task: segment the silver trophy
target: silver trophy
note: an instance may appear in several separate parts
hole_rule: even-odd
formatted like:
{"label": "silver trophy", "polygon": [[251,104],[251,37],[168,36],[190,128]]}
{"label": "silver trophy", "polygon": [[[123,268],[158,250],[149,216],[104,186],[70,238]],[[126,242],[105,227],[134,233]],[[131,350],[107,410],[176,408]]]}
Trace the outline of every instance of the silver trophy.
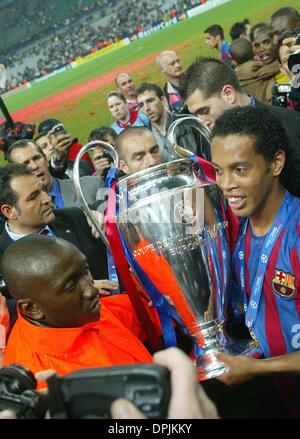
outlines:
{"label": "silver trophy", "polygon": [[195,166],[190,159],[182,159],[154,167],[121,179],[118,183],[119,195],[119,210],[117,221],[126,244],[139,266],[159,291],[176,310],[180,318],[197,345],[196,363],[199,379],[211,378],[224,373],[225,367],[216,360],[215,351],[226,351],[226,337],[223,330],[224,318],[223,313],[229,281],[229,269],[230,259],[227,240],[227,224],[222,215],[222,203],[218,187],[200,179],[196,174]]}
{"label": "silver trophy", "polygon": [[[145,274],[176,311],[181,321],[194,341],[196,347],[195,354],[195,362],[200,380],[216,377],[227,370],[224,364],[217,360],[215,354],[219,351],[227,352],[227,338],[224,329],[224,310],[229,285],[230,257],[227,236],[227,223],[224,219],[223,198],[217,185],[208,182],[199,174],[199,170],[191,159],[186,158],[156,166],[120,179],[117,186],[118,192],[118,212],[116,220],[128,250]],[[74,182],[86,212],[95,226],[95,221],[82,196],[79,179],[79,161],[82,154],[98,145],[113,153],[113,148],[102,142],[92,142],[82,148],[75,162],[74,169]],[[189,156],[190,152],[177,146],[177,153]],[[143,284],[142,279],[135,273],[136,278]],[[117,158],[114,154],[114,162],[117,167]],[[103,239],[108,242],[104,234]]]}

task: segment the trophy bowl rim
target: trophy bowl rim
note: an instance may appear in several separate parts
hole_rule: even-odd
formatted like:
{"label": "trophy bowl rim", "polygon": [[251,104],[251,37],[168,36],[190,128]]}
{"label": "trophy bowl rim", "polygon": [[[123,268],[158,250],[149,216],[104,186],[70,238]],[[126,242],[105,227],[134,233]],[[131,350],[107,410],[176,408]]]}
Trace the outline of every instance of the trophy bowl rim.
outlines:
{"label": "trophy bowl rim", "polygon": [[178,163],[182,163],[186,162],[186,163],[191,165],[191,167],[194,163],[192,159],[188,158],[181,158],[179,159],[162,163],[158,165],[133,173],[129,175],[125,175],[125,176],[119,178],[118,183],[118,184],[126,182],[132,179],[139,178],[142,176],[146,176],[154,171],[154,172],[158,172],[161,169],[165,168],[171,164]]}

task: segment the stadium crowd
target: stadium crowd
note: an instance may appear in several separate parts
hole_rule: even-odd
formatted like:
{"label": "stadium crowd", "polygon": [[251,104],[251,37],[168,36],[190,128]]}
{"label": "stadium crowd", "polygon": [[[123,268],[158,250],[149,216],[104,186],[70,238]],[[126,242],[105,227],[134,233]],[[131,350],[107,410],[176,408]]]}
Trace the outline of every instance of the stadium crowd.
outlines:
{"label": "stadium crowd", "polygon": [[[219,57],[199,57],[184,71],[177,53],[171,50],[162,51],[156,59],[157,70],[166,80],[163,89],[153,83],[135,84],[127,72],[120,73],[115,79],[115,89],[107,95],[106,104],[112,118],[111,126],[98,126],[92,130],[87,141],[108,142],[119,156],[117,177],[123,177],[180,158],[173,148],[168,135],[171,124],[190,115],[196,115],[211,131],[210,143],[191,125],[182,123],[177,134],[177,143],[187,149],[199,168],[199,179],[215,183],[225,207],[217,213],[229,225],[222,256],[229,255],[224,264],[231,273],[224,301],[216,301],[214,319],[219,312],[227,314],[227,330],[233,339],[252,342],[252,349],[243,355],[217,354],[217,359],[229,368],[224,374],[198,384],[192,361],[194,354],[192,340],[174,319],[168,329],[175,337],[177,348],[166,350],[165,327],[148,289],[144,290],[134,277],[118,244],[120,237],[110,221],[111,203],[104,196],[101,210],[96,208],[106,183],[114,189],[111,158],[98,143],[92,154],[84,153],[79,166],[81,187],[98,229],[84,213],[73,180],[74,161],[82,145],[64,129],[63,121],[47,119],[40,122],[37,129],[13,131],[8,125],[2,126],[2,146],[7,162],[0,170],[0,193],[1,225],[0,244],[2,287],[0,298],[0,362],[4,367],[14,363],[22,364],[36,375],[39,389],[45,388],[45,370],[63,375],[84,368],[154,362],[170,369],[172,393],[167,418],[300,418],[300,361],[300,306],[300,242],[299,233],[300,195],[300,81],[294,67],[300,64],[299,50],[300,12],[287,6],[273,12],[267,23],[251,24],[246,20],[231,27],[232,43],[227,42],[221,24],[212,24],[203,30],[208,48]],[[126,13],[133,27],[148,25],[147,3],[131,1]],[[115,401],[112,407],[113,418],[139,418],[145,416],[127,401]],[[173,290],[179,287],[171,278],[163,251],[149,253],[149,264],[161,264]],[[194,2],[182,1],[174,6],[174,14],[184,11]],[[109,252],[100,237],[100,228],[112,246]],[[14,412],[0,412],[0,418],[15,418]],[[158,10],[149,20],[160,19],[166,11]],[[133,231],[138,248],[141,242],[138,232]],[[123,32],[124,28],[116,21],[116,28]],[[91,11],[103,2],[94,2]],[[144,10],[138,21],[139,6]],[[290,86],[282,93],[280,85]],[[94,31],[86,25],[87,34]]]}
{"label": "stadium crowd", "polygon": [[[9,24],[13,20],[19,24],[21,29],[27,30],[23,37],[22,45],[11,45],[3,52],[0,58],[8,68],[6,90],[10,89],[47,74],[74,61],[78,58],[105,47],[127,37],[135,39],[138,33],[163,21],[167,21],[174,17],[182,17],[186,10],[199,4],[199,0],[192,0],[186,1],[178,0],[172,4],[167,0],[161,0],[153,5],[153,1],[148,2],[136,0],[130,0],[121,1],[115,0],[111,2],[93,1],[84,7],[74,9],[74,3],[71,9],[65,8],[66,17],[62,16],[60,22],[54,19],[58,3],[51,6],[44,2],[33,4],[31,15],[26,14],[24,3],[19,9],[19,4],[13,2],[7,14],[13,18],[7,19],[3,12],[0,19]],[[3,40],[7,41],[10,28],[7,23],[6,33]],[[18,16],[14,15],[18,9]]]}

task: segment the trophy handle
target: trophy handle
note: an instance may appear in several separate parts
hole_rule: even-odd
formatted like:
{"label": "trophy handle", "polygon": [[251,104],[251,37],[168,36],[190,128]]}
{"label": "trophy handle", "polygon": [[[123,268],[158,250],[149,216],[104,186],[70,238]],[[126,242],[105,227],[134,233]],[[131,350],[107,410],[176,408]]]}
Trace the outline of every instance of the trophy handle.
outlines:
{"label": "trophy handle", "polygon": [[102,148],[110,154],[113,160],[113,166],[117,168],[119,159],[118,160],[118,155],[113,146],[106,142],[102,141],[95,140],[88,143],[81,148],[77,155],[75,159],[73,170],[73,179],[76,193],[80,201],[83,210],[100,235],[101,238],[109,250],[110,246],[106,236],[99,226],[93,214],[84,197],[80,183],[80,177],[79,166],[82,155],[98,146]]}
{"label": "trophy handle", "polygon": [[170,143],[174,149],[175,152],[180,156],[184,158],[191,158],[194,154],[194,153],[184,148],[177,144],[177,141],[175,131],[178,126],[183,123],[187,125],[191,126],[197,129],[204,138],[205,138],[210,146],[212,135],[211,131],[205,123],[197,117],[192,115],[189,115],[176,120],[172,123],[169,128],[167,134],[167,138]]}

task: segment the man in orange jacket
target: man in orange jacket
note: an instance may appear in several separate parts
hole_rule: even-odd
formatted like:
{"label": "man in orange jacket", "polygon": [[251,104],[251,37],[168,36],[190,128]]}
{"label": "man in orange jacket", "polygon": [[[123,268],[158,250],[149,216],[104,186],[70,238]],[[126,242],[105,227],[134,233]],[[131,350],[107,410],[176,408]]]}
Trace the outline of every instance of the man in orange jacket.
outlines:
{"label": "man in orange jacket", "polygon": [[[21,238],[6,250],[2,259],[2,273],[10,293],[18,302],[18,319],[10,335],[4,357],[4,365],[15,363],[22,364],[34,373],[47,369],[53,369],[58,373],[63,375],[82,368],[138,363],[152,363],[152,357],[143,344],[144,335],[126,294],[99,299],[99,294],[93,283],[84,255],[73,245],[63,240],[39,235]],[[159,325],[155,309],[149,308],[150,317]],[[43,386],[39,382],[39,388]]]}

